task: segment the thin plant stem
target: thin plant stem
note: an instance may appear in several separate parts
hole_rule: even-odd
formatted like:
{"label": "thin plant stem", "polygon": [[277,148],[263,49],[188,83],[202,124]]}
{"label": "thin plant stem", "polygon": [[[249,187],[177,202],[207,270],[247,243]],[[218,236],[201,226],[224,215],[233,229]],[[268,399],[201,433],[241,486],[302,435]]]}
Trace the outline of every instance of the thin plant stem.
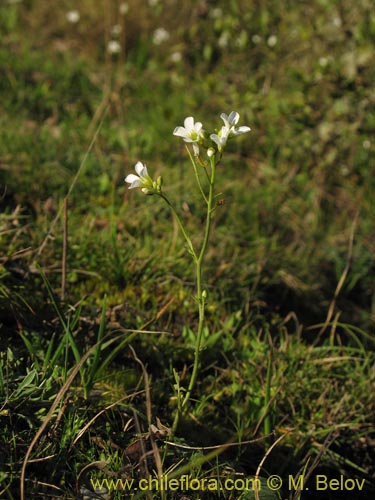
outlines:
{"label": "thin plant stem", "polygon": [[188,387],[188,388],[182,402],[178,407],[172,428],[172,432],[175,432],[178,425],[179,419],[189,401],[198,376],[200,360],[200,354],[204,325],[205,315],[206,293],[202,287],[202,266],[209,239],[211,225],[213,198],[214,200],[214,190],[216,167],[215,157],[214,156],[210,158],[211,168],[211,172],[208,197],[207,198],[207,208],[205,230],[202,244],[198,258],[195,259],[196,269],[196,281],[198,308],[199,318],[194,355],[194,361],[192,373]]}
{"label": "thin plant stem", "polygon": [[64,200],[63,211],[63,241],[62,264],[62,270],[61,291],[61,301],[65,300],[66,287],[67,265],[68,241],[68,199],[66,196]]}
{"label": "thin plant stem", "polygon": [[210,158],[211,166],[211,175],[209,189],[208,203],[207,209],[205,230],[204,237],[199,257],[199,262],[202,263],[206,250],[208,242],[211,224],[211,216],[214,194],[213,195],[215,179],[216,169],[215,155]]}
{"label": "thin plant stem", "polygon": [[266,390],[264,408],[265,406],[264,428],[264,432],[267,436],[271,431],[271,422],[270,413],[271,390],[272,367],[272,348],[271,348],[269,356],[267,368],[266,383]]}
{"label": "thin plant stem", "polygon": [[196,271],[197,293],[199,312],[199,320],[196,345],[195,350],[194,363],[192,375],[187,392],[182,405],[184,407],[188,402],[197,377],[199,365],[200,351],[204,324],[205,310],[205,295],[202,289],[202,265],[206,250],[210,232],[211,222],[211,215],[213,199],[213,192],[215,177],[215,160],[211,161],[211,176],[207,208],[205,231],[204,237],[199,257],[196,263]]}
{"label": "thin plant stem", "polygon": [[[198,173],[198,169],[195,161],[188,147],[186,146],[189,156],[193,166],[197,182],[199,188],[202,196],[206,203],[208,204],[208,199],[203,189],[200,178]],[[205,168],[206,174],[207,172]]]}
{"label": "thin plant stem", "polygon": [[198,257],[191,240],[187,233],[183,224],[178,214],[169,200],[163,192],[159,193],[159,194],[165,201],[168,205],[172,212],[174,216],[183,235],[188,246],[189,251],[191,254],[195,262],[198,260]]}

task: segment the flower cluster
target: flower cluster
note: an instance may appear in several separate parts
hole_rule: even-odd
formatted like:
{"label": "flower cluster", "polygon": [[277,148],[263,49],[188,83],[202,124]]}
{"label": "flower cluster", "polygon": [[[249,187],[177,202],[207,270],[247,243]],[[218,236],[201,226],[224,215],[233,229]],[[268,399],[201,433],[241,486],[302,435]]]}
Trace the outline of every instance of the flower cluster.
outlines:
{"label": "flower cluster", "polygon": [[[210,138],[212,142],[216,144],[217,150],[221,153],[230,137],[240,135],[250,131],[250,127],[246,126],[236,127],[240,117],[237,112],[233,111],[228,115],[222,112],[221,117],[224,123],[224,124],[217,133],[210,134],[209,138]],[[183,138],[185,142],[192,143],[194,153],[197,157],[199,154],[199,144],[205,145],[207,143],[203,127],[201,122],[194,122],[194,117],[187,117],[184,122],[184,127],[176,127],[173,133],[175,136],[179,136]],[[208,151],[210,152],[211,148],[209,146]]]}
{"label": "flower cluster", "polygon": [[[237,112],[233,111],[228,115],[223,112],[220,116],[224,123],[220,129],[213,133],[208,137],[204,130],[201,122],[196,122],[192,116],[185,118],[184,122],[184,126],[179,126],[174,129],[173,135],[180,137],[187,143],[192,145],[194,154],[197,158],[199,155],[199,145],[206,148],[207,154],[211,159],[217,152],[222,153],[228,140],[232,137],[239,136],[252,130],[247,126],[237,126],[240,116]],[[139,161],[135,166],[135,170],[138,175],[130,174],[125,178],[125,182],[130,183],[129,190],[140,186],[144,193],[149,195],[161,193],[161,180],[160,176],[155,182],[149,175],[146,166]]]}

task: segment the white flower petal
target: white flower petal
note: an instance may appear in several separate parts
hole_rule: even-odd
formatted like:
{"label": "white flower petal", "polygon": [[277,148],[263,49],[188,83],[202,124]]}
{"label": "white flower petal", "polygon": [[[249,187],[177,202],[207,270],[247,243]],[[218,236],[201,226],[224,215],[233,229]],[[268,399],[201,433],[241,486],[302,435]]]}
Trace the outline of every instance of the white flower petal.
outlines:
{"label": "white flower petal", "polygon": [[216,134],[211,134],[210,137],[211,140],[213,141],[218,145],[220,145],[221,140],[220,137]]}
{"label": "white flower petal", "polygon": [[130,183],[132,183],[136,181],[140,181],[139,177],[134,174],[130,174],[125,178],[125,182]]}
{"label": "white flower petal", "polygon": [[142,162],[138,161],[135,166],[135,169],[137,173],[140,177],[144,177],[148,175],[147,169],[146,166]]}
{"label": "white flower petal", "polygon": [[192,117],[187,117],[186,119],[185,117],[184,123],[185,129],[191,131],[189,130],[194,129],[194,118]]}
{"label": "white flower petal", "polygon": [[228,115],[227,115],[224,113],[223,112],[220,116],[226,126],[229,126],[229,119]]}
{"label": "white flower petal", "polygon": [[187,132],[185,128],[180,126],[174,129],[173,135],[183,137],[183,138],[187,137]]}
{"label": "white flower petal", "polygon": [[211,134],[210,136],[211,140],[217,144],[219,151],[222,151],[223,147],[225,146],[229,136],[231,130],[228,126],[224,125],[218,134]]}
{"label": "white flower petal", "polygon": [[199,147],[197,143],[193,143],[193,149],[195,156],[199,156]]}
{"label": "white flower petal", "polygon": [[129,174],[125,179],[125,183],[126,182],[130,184],[129,189],[133,189],[134,188],[139,187],[143,184],[142,183],[141,179],[133,174]]}
{"label": "white flower petal", "polygon": [[219,131],[219,135],[221,139],[226,141],[231,131],[231,128],[225,125],[226,126],[222,126],[222,128],[220,132]]}
{"label": "white flower petal", "polygon": [[232,131],[232,135],[237,136],[248,132],[252,129],[250,127],[246,126],[242,126],[235,129],[235,127]]}
{"label": "white flower petal", "polygon": [[234,127],[238,122],[240,116],[237,112],[233,111],[231,111],[229,115],[229,116],[224,113],[223,112],[220,116],[224,122],[225,126],[230,127],[228,128]]}
{"label": "white flower petal", "polygon": [[199,134],[202,129],[203,126],[201,122],[196,122],[194,126],[196,132]]}
{"label": "white flower petal", "polygon": [[236,125],[238,123],[239,117],[240,117],[238,113],[234,111],[233,111],[229,114],[228,121],[229,121],[231,125]]}

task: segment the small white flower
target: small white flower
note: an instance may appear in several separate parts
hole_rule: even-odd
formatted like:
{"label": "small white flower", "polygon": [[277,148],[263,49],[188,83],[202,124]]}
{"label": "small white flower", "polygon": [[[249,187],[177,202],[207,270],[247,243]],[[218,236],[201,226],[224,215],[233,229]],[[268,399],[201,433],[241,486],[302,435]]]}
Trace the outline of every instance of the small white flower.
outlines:
{"label": "small white flower", "polygon": [[267,42],[268,46],[272,48],[273,47],[276,45],[278,40],[276,35],[271,35],[267,40]]}
{"label": "small white flower", "polygon": [[126,2],[122,2],[119,7],[119,11],[121,15],[125,15],[127,14],[129,10],[129,6]]}
{"label": "small white flower", "polygon": [[177,63],[181,62],[182,58],[182,56],[181,52],[177,51],[175,52],[174,52],[170,55],[170,59],[173,63]]}
{"label": "small white flower", "polygon": [[116,24],[112,27],[111,32],[112,36],[116,37],[119,36],[122,30],[122,26],[120,24]]}
{"label": "small white flower", "polygon": [[173,135],[178,136],[183,138],[185,142],[192,143],[195,155],[197,156],[199,153],[199,149],[198,142],[203,139],[204,135],[202,127],[203,127],[201,122],[194,122],[194,117],[187,117],[184,121],[184,127],[179,126],[174,129]]}
{"label": "small white flower", "polygon": [[219,152],[222,152],[228,140],[232,136],[237,136],[248,132],[252,129],[246,126],[236,127],[240,116],[237,112],[233,111],[228,115],[223,112],[220,116],[223,121],[224,121],[224,125],[218,133],[211,134],[210,138],[217,146]]}
{"label": "small white flower", "polygon": [[367,150],[371,148],[371,141],[367,139],[365,139],[362,144],[363,148]]}
{"label": "small white flower", "polygon": [[213,7],[209,13],[210,17],[214,19],[218,19],[222,17],[223,16],[223,12],[221,8],[219,7],[215,7],[214,9]]}
{"label": "small white flower", "polygon": [[210,139],[217,144],[219,152],[221,152],[224,147],[225,146],[231,131],[230,127],[226,125],[224,125],[218,133],[219,134],[212,134],[210,135]]}
{"label": "small white flower", "polygon": [[255,45],[259,44],[262,40],[261,36],[257,34],[254,34],[251,39],[252,41]]}
{"label": "small white flower", "polygon": [[79,11],[75,10],[72,10],[66,13],[66,18],[69,23],[74,24],[78,23],[80,19],[80,15]]}
{"label": "small white flower", "polygon": [[223,31],[220,36],[217,43],[219,47],[224,49],[225,48],[228,46],[230,38],[230,35],[228,31]]}
{"label": "small white flower", "polygon": [[342,165],[340,168],[340,172],[342,176],[347,176],[350,172],[350,171],[347,165]]}
{"label": "small white flower", "polygon": [[141,186],[143,192],[146,194],[150,194],[154,189],[153,182],[151,178],[148,174],[147,167],[142,162],[138,161],[135,166],[135,170],[138,175],[130,174],[125,178],[125,182],[129,183],[130,185],[128,189],[133,189]]}
{"label": "small white flower", "polygon": [[319,58],[319,65],[323,68],[327,67],[328,63],[329,63],[329,59],[326,57],[323,56]]}
{"label": "small white flower", "polygon": [[107,45],[107,51],[112,54],[117,54],[121,52],[121,47],[120,43],[116,40],[110,40]]}
{"label": "small white flower", "polygon": [[159,45],[163,43],[169,39],[170,38],[170,34],[169,33],[166,29],[161,27],[156,29],[153,34],[153,42],[155,45]]}
{"label": "small white flower", "polygon": [[221,118],[224,122],[225,128],[226,126],[229,130],[229,135],[236,136],[249,132],[251,128],[247,126],[241,126],[237,128],[236,126],[239,120],[240,115],[237,112],[233,111],[228,115],[227,115],[223,112],[220,116]]}
{"label": "small white flower", "polygon": [[201,138],[203,138],[203,132],[202,127],[203,127],[201,122],[194,122],[194,117],[187,117],[184,121],[184,127],[179,126],[174,129],[173,135],[179,136],[184,138],[185,142],[197,142]]}

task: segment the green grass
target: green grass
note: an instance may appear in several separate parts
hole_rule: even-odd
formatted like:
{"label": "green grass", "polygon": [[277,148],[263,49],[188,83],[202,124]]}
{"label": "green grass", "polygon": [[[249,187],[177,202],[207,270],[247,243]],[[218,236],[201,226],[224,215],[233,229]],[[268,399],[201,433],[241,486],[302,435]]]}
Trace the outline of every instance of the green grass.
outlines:
{"label": "green grass", "polygon": [[[90,487],[89,478],[142,478],[161,470],[203,478],[253,478],[262,462],[260,476],[281,475],[285,486],[271,498],[298,498],[300,493],[287,489],[288,478],[305,472],[310,475],[301,499],[368,498],[374,491],[375,472],[372,459],[374,436],[375,235],[374,70],[375,15],[370,1],[260,2],[222,1],[214,9],[209,2],[160,2],[156,5],[130,0],[128,14],[120,14],[118,2],[80,2],[80,20],[75,26],[66,22],[69,2],[48,3],[32,1],[0,4],[0,95],[0,497],[18,499],[22,482],[26,498],[76,498],[81,487]],[[165,188],[190,230],[200,223],[200,201],[186,152],[171,132],[189,114],[214,129],[220,113],[237,110],[252,132],[229,146],[216,178],[223,202],[216,209],[204,280],[209,294],[200,376],[192,397],[191,414],[181,423],[171,445],[164,427],[149,437],[149,424],[171,427],[175,410],[173,367],[186,382],[192,366],[197,319],[192,265],[177,227],[162,200],[128,191],[123,179],[141,159],[156,176],[162,174]],[[365,480],[364,491],[313,491],[316,474]],[[68,240],[66,296],[62,301],[63,201],[68,193]],[[219,493],[186,493],[190,499],[244,499],[256,496],[227,490]],[[123,26],[119,38],[125,51],[113,56],[106,51],[113,25]],[[171,32],[168,41],[155,46],[152,33],[161,26]],[[179,498],[178,494],[154,494],[145,498]],[[152,452],[147,463],[142,458],[141,444]],[[237,444],[224,449],[210,448],[230,441]],[[272,494],[263,488],[261,500]],[[120,490],[110,498],[124,498]]]}

